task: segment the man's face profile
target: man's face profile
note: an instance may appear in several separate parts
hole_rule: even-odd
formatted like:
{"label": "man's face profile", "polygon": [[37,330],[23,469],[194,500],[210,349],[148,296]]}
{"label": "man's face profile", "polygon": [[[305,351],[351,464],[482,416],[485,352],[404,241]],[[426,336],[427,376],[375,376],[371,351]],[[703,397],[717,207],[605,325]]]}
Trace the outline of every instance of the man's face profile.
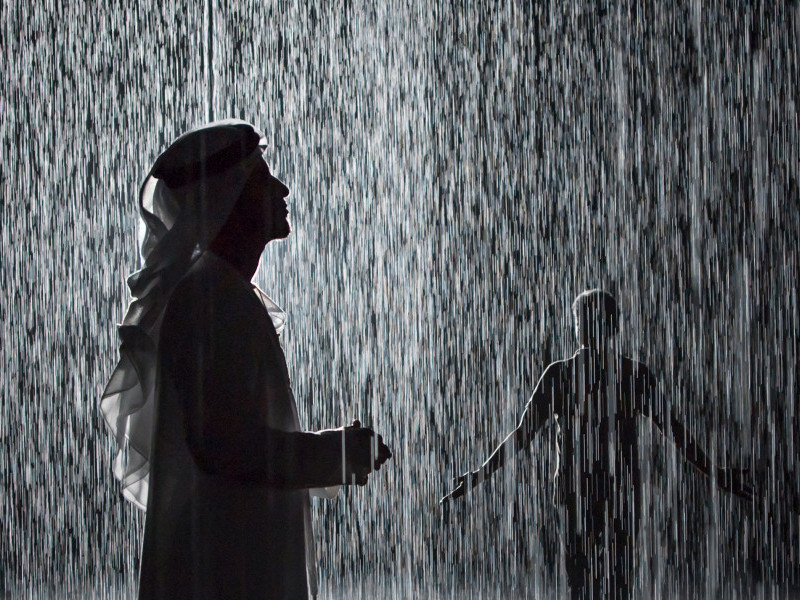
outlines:
{"label": "man's face profile", "polygon": [[266,163],[261,163],[256,167],[245,186],[238,204],[237,209],[241,214],[240,222],[241,234],[253,242],[263,246],[272,240],[285,238],[290,234],[291,229],[287,219],[288,215],[287,205],[284,199],[288,196],[289,190],[281,181],[272,176]]}

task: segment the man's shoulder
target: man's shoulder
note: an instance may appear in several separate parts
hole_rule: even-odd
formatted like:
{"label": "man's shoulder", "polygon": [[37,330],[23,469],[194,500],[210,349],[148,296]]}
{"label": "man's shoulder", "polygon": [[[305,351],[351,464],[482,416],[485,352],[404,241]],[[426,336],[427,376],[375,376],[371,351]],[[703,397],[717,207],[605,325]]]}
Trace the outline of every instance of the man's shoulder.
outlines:
{"label": "man's shoulder", "polygon": [[[618,374],[625,378],[632,378],[650,384],[655,382],[655,377],[652,372],[645,363],[640,362],[624,355],[617,354],[617,364]],[[552,375],[568,375],[585,365],[587,360],[595,361],[599,360],[598,356],[593,354],[591,350],[586,348],[581,348],[568,358],[552,363],[548,369],[552,368]]]}
{"label": "man's shoulder", "polygon": [[189,270],[178,282],[172,291],[167,306],[168,313],[177,309],[184,310],[188,309],[197,310],[201,309],[213,293],[216,286],[214,277],[209,274],[207,269],[199,268],[195,262]]}
{"label": "man's shoulder", "polygon": [[197,258],[185,275],[179,281],[171,293],[168,305],[168,311],[217,312],[224,310],[228,307],[236,307],[252,293],[252,287],[248,286],[241,276],[237,276],[232,267],[225,267],[222,259],[211,257],[206,253]]}
{"label": "man's shoulder", "polygon": [[620,356],[620,362],[622,366],[623,372],[628,374],[638,380],[641,380],[647,382],[655,382],[655,377],[652,372],[646,364],[635,360],[625,356]]}
{"label": "man's shoulder", "polygon": [[618,354],[618,359],[620,364],[626,369],[638,372],[646,372],[648,369],[647,365],[644,363],[622,354]]}
{"label": "man's shoulder", "polygon": [[188,292],[197,291],[205,294],[209,289],[215,292],[234,294],[248,294],[252,292],[252,284],[246,281],[242,275],[231,265],[226,261],[210,252],[205,252],[196,259],[176,288]]}

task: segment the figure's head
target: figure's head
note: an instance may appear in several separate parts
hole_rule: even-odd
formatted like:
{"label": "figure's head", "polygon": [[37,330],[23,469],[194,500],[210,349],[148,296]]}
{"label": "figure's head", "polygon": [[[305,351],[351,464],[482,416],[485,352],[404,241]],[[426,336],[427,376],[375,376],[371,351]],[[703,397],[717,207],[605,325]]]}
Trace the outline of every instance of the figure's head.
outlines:
{"label": "figure's head", "polygon": [[577,341],[583,346],[598,347],[603,345],[618,333],[618,313],[616,301],[612,295],[599,289],[591,289],[583,292],[577,296],[572,305]]}
{"label": "figure's head", "polygon": [[164,250],[153,255],[162,261],[183,262],[196,246],[203,250],[210,248],[239,265],[254,269],[266,244],[271,240],[285,238],[289,233],[285,198],[290,191],[272,175],[262,156],[264,145],[262,134],[248,123],[234,119],[209,124],[182,135],[156,160],[141,195],[142,214],[148,228],[142,247],[145,258],[159,244]]}
{"label": "figure's head", "polygon": [[177,139],[158,157],[144,186],[141,200],[143,216],[148,223],[154,220],[161,221],[148,229],[159,238],[165,237],[165,228],[169,237],[179,237],[183,246],[196,244],[204,250],[218,234],[228,220],[252,175],[259,169],[267,168],[261,155],[264,147],[261,133],[248,123],[235,120],[227,120],[208,124],[184,134]]}

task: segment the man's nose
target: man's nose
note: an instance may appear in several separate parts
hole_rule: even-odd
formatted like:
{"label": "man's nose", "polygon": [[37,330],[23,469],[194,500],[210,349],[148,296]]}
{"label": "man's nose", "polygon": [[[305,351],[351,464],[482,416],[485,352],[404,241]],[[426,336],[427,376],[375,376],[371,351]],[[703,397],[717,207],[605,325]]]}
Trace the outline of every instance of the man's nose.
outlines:
{"label": "man's nose", "polygon": [[289,195],[290,191],[286,185],[283,182],[276,178],[274,178],[273,183],[275,186],[276,195],[279,195],[282,199]]}

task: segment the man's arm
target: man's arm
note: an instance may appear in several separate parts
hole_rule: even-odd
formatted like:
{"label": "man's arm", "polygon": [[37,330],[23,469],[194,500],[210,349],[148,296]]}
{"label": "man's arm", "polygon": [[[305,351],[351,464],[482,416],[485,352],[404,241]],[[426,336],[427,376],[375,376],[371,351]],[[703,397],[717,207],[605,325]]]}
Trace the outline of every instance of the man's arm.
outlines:
{"label": "man's arm", "polygon": [[304,488],[356,482],[364,485],[367,474],[387,458],[380,451],[388,451],[378,438],[378,456],[373,464],[371,454],[374,432],[359,425],[320,432],[287,432],[268,427],[264,421],[263,410],[286,400],[278,396],[284,388],[277,378],[275,386],[264,384],[257,371],[263,367],[263,353],[269,351],[263,339],[253,330],[254,316],[246,301],[242,304],[234,291],[223,298],[215,288],[177,289],[168,306],[162,326],[159,354],[162,372],[174,385],[177,396],[173,401],[182,407],[183,419],[182,428],[186,443],[197,465],[203,472],[239,482],[261,483],[283,488]]}
{"label": "man's arm", "polygon": [[702,447],[692,435],[679,418],[674,408],[667,411],[663,403],[665,397],[660,391],[660,385],[653,376],[649,375],[648,387],[651,397],[649,402],[650,410],[646,414],[661,432],[666,434],[665,423],[668,418],[670,436],[676,447],[686,460],[707,477],[715,479],[720,488],[748,500],[752,497],[752,487],[744,482],[747,471],[739,469],[729,469],[717,466],[713,463]]}
{"label": "man's arm", "polygon": [[683,454],[685,458],[706,476],[715,480],[718,486],[724,491],[732,493],[746,500],[752,499],[754,491],[752,485],[747,482],[749,469],[728,468],[715,465],[672,410],[670,417],[671,422],[672,438],[676,446]]}
{"label": "man's arm", "polygon": [[212,435],[218,428],[205,426],[205,435],[189,435],[187,442],[195,461],[203,472],[241,483],[258,483],[280,488],[308,488],[357,483],[363,486],[367,481],[367,475],[387,458],[378,458],[372,464],[370,447],[375,434],[371,429],[354,426],[316,432],[287,432],[266,427],[251,427],[249,439],[238,435]]}
{"label": "man's arm", "polygon": [[528,450],[536,434],[548,419],[551,412],[554,399],[557,395],[558,376],[557,362],[547,368],[541,378],[523,413],[519,424],[500,444],[478,470],[462,475],[455,480],[456,488],[441,500],[442,502],[464,495],[467,489],[471,489],[490,477],[506,464],[507,460],[519,452]]}
{"label": "man's arm", "polygon": [[714,470],[712,461],[695,439],[678,418],[674,410],[671,410],[669,416],[672,439],[678,450],[682,453],[686,460],[696,467],[700,472],[707,476],[712,476]]}

